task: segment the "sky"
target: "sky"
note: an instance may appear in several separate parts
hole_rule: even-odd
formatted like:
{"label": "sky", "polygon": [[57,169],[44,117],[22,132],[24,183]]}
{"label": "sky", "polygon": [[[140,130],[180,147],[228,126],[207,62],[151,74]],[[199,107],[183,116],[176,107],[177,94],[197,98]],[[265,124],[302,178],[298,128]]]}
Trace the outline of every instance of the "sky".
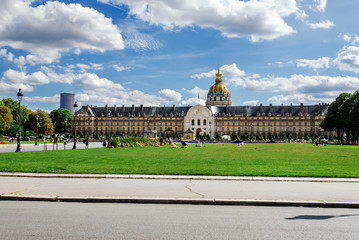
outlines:
{"label": "sky", "polygon": [[115,0],[70,0],[56,1],[34,0],[0,0],[0,99],[10,97],[17,100],[16,92],[21,88],[24,95],[22,104],[33,110],[40,109],[48,111],[59,108],[60,92],[73,92],[80,105],[109,106],[118,105],[171,106],[204,105],[208,90],[215,82],[215,74],[220,63],[223,81],[230,91],[232,104],[236,106],[249,105],[307,104],[330,103],[342,92],[353,92],[359,89],[359,29],[358,20],[359,0],[330,1],[324,0]]}

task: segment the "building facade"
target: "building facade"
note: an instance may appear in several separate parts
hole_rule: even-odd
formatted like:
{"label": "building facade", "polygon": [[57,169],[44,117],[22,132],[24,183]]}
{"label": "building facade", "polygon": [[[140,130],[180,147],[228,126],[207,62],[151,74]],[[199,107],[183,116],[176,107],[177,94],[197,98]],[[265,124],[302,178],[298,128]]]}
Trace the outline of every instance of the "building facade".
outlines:
{"label": "building facade", "polygon": [[76,118],[76,124],[73,120],[73,126],[78,133],[91,136],[95,133],[102,136],[115,135],[142,135],[151,137],[160,136],[180,136],[188,140],[195,138],[196,135],[208,135],[213,138],[218,136],[235,134],[239,136],[244,135],[248,135],[255,136],[259,135],[264,136],[275,135],[279,136],[287,134],[288,135],[302,137],[306,135],[322,135],[324,133],[320,126],[329,105],[325,103],[314,105],[288,105],[272,106],[272,104],[265,106],[261,104],[258,106],[232,106],[229,92],[226,86],[222,82],[221,74],[218,67],[215,84],[210,88],[207,97],[206,106],[200,105],[193,106],[147,107],[141,105],[137,107],[134,105],[127,107],[123,105],[119,107],[115,105],[112,107],[107,106],[103,107],[83,106],[74,114],[73,119]]}

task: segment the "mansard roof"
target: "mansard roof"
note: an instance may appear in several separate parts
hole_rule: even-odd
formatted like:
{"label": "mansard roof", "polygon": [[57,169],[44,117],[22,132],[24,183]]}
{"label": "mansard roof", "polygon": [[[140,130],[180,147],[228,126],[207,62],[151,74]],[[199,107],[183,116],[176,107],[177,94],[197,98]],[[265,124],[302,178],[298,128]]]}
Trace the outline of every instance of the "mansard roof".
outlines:
{"label": "mansard roof", "polygon": [[[214,116],[222,117],[223,116],[250,116],[254,117],[267,116],[320,116],[325,114],[329,105],[325,103],[321,104],[313,105],[292,105],[271,106],[273,105],[265,106],[261,105],[257,106],[204,106],[209,109]],[[182,117],[187,115],[187,113],[192,106],[173,106],[171,107],[167,106],[143,107],[145,106],[136,107],[133,105],[130,107],[121,106],[123,107],[101,107],[83,106],[75,115],[81,115],[97,117],[103,117],[107,116],[118,117],[152,117],[156,116],[163,117]]]}

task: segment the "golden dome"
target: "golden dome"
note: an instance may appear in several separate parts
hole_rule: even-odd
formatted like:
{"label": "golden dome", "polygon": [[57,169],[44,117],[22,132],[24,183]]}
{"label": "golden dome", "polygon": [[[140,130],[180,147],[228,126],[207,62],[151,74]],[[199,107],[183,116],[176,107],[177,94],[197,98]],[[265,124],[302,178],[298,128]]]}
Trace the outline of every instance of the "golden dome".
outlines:
{"label": "golden dome", "polygon": [[222,73],[220,73],[220,68],[218,64],[218,73],[216,75],[216,83],[214,85],[213,84],[209,90],[208,95],[213,94],[229,95],[229,92],[227,88],[222,82]]}
{"label": "golden dome", "polygon": [[229,95],[229,92],[226,86],[221,82],[219,83],[215,83],[214,86],[213,84],[209,90],[208,94],[214,94]]}

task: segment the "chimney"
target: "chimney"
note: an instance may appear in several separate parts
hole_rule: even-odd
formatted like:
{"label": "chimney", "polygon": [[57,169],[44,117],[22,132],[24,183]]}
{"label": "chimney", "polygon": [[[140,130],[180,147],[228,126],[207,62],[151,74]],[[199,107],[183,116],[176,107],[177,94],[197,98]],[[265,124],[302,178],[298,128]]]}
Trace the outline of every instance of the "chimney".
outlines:
{"label": "chimney", "polygon": [[226,113],[228,113],[228,104],[226,104],[226,108],[225,109]]}
{"label": "chimney", "polygon": [[284,107],[282,103],[281,105],[281,111],[285,110],[284,109]]}
{"label": "chimney", "polygon": [[318,105],[318,109],[319,111],[321,107],[321,103],[319,103]]}
{"label": "chimney", "polygon": [[300,104],[300,109],[303,110],[303,103]]}
{"label": "chimney", "polygon": [[140,105],[141,109],[141,112],[143,112],[143,104]]}
{"label": "chimney", "polygon": [[114,104],[114,112],[116,112],[117,108],[116,104],[115,106]]}
{"label": "chimney", "polygon": [[90,111],[89,110],[89,104],[87,104],[86,112]]}
{"label": "chimney", "polygon": [[132,112],[135,112],[135,105],[133,103],[132,108]]}
{"label": "chimney", "polygon": [[272,104],[268,105],[270,106],[270,109],[272,109]]}
{"label": "chimney", "polygon": [[173,106],[173,112],[175,112],[176,108],[175,103]]}
{"label": "chimney", "polygon": [[124,114],[125,110],[125,105],[122,105],[122,111]]}
{"label": "chimney", "polygon": [[107,114],[108,110],[108,105],[105,105],[105,111]]}
{"label": "chimney", "polygon": [[263,104],[260,104],[260,111],[263,111]]}

